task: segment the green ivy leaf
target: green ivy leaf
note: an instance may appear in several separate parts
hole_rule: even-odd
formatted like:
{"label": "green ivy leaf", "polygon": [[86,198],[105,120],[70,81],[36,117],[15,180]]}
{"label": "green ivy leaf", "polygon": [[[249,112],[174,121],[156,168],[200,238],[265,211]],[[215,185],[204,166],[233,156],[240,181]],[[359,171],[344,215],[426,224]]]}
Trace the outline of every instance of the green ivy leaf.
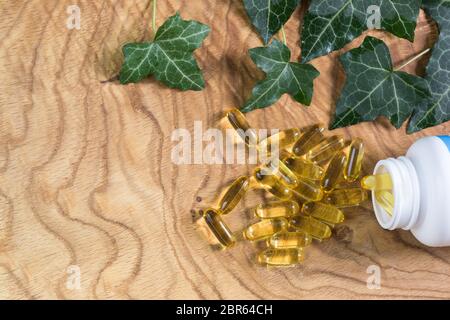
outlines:
{"label": "green ivy leaf", "polygon": [[367,36],[361,47],[351,50],[340,58],[347,74],[347,79],[341,96],[336,107],[336,116],[332,125],[331,129],[352,125],[364,121],[374,120],[379,116],[386,116],[395,127],[399,128],[415,109],[429,102],[430,96],[428,84],[425,79],[399,71],[393,70],[389,49],[381,40]]}
{"label": "green ivy leaf", "polygon": [[171,17],[158,29],[153,42],[135,43],[126,44],[123,48],[123,52],[125,57],[125,61],[120,72],[119,80],[123,84],[133,82],[137,82],[153,74],[160,81],[172,88],[177,88],[183,90],[200,90],[204,88],[204,80],[201,72],[193,55],[193,51],[199,47],[210,31],[209,27],[196,21],[190,21],[182,20],[178,13]]}
{"label": "green ivy leaf", "polygon": [[305,105],[310,105],[313,93],[313,80],[320,74],[312,65],[290,62],[291,53],[288,47],[275,39],[269,46],[250,49],[250,55],[255,64],[266,73],[266,78],[256,84],[252,91],[252,95],[241,110],[246,113],[255,109],[264,108],[273,104],[285,93],[289,94],[297,101]]}
{"label": "green ivy leaf", "polygon": [[312,0],[304,21],[302,35],[302,61],[307,62],[317,57],[325,55],[333,51],[340,49],[357,37],[364,31],[368,29],[367,24],[368,19],[373,15],[373,11],[368,10],[374,6],[378,6],[381,19],[381,29],[385,30],[399,37],[413,41],[416,22],[420,8],[421,0]]}
{"label": "green ivy leaf", "polygon": [[273,35],[277,33],[290,17],[299,3],[299,0],[244,0],[244,5],[248,15],[251,19],[252,23],[258,31],[262,38],[265,44],[267,44]]}
{"label": "green ivy leaf", "polygon": [[408,128],[408,132],[415,132],[433,126],[437,125],[450,120],[450,0],[428,0],[424,2],[424,7],[427,13],[430,14],[439,25],[440,33],[438,41],[434,49],[426,70],[426,75],[425,79],[429,82],[432,96],[432,103],[423,105],[411,118]]}

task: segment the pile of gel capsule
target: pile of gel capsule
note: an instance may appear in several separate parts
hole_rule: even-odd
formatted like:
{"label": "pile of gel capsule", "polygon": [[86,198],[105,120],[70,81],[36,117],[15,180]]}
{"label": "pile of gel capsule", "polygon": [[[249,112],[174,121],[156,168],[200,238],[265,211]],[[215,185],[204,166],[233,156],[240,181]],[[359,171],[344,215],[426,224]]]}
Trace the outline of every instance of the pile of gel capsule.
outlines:
{"label": "pile of gel capsule", "polygon": [[[257,255],[259,263],[272,266],[291,266],[302,262],[305,256],[305,248],[310,245],[313,239],[321,241],[330,237],[334,226],[344,221],[344,214],[342,208],[357,206],[367,199],[367,192],[359,186],[359,180],[364,153],[364,146],[362,140],[358,138],[347,142],[341,135],[324,136],[324,126],[315,125],[302,129],[295,128],[282,131],[256,143],[258,150],[270,150],[272,144],[277,143],[279,158],[273,159],[257,167],[251,176],[242,176],[235,180],[222,194],[215,207],[203,211],[201,221],[217,243],[224,248],[232,247],[237,240],[222,218],[233,210],[249,189],[264,189],[273,195],[273,200],[267,203],[261,203],[252,209],[258,221],[246,227],[243,232],[243,237],[250,241],[264,241],[266,248]],[[243,114],[236,108],[227,113],[226,118],[229,123],[249,146],[255,139],[256,135]]]}

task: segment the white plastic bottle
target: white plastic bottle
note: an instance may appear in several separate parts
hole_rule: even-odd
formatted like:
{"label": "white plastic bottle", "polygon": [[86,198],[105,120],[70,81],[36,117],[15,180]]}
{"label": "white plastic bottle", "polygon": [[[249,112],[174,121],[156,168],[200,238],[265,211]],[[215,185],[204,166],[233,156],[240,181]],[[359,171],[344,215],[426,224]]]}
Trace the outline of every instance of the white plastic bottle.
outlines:
{"label": "white plastic bottle", "polygon": [[450,246],[450,136],[431,136],[417,140],[409,149],[405,157],[391,158],[378,162],[374,170],[374,174],[388,173],[391,177],[392,183],[392,192],[394,196],[394,208],[391,216],[379,205],[372,194],[373,204],[377,220],[383,228],[391,230],[400,228],[411,231],[416,238],[423,244],[436,247],[445,246]]}

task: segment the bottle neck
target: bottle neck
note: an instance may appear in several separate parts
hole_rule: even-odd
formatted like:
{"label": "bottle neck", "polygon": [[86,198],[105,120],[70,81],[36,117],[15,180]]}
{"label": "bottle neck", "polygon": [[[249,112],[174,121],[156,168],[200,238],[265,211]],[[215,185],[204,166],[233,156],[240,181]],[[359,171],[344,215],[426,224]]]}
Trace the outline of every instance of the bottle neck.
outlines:
{"label": "bottle neck", "polygon": [[420,191],[418,177],[414,166],[410,159],[406,157],[400,157],[396,159],[391,158],[378,162],[374,170],[374,174],[381,174],[386,173],[390,175],[392,182],[392,193],[394,197],[394,208],[391,216],[376,202],[374,194],[372,194],[372,199],[375,213],[378,221],[383,228],[391,230],[401,228],[407,230],[411,229],[416,223],[419,215],[420,201]]}

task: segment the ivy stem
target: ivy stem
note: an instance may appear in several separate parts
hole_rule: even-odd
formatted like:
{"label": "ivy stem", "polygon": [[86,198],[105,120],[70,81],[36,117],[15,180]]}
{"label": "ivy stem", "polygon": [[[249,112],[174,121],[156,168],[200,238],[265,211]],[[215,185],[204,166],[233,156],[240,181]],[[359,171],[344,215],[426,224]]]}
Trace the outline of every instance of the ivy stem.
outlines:
{"label": "ivy stem", "polygon": [[398,67],[395,68],[394,71],[398,71],[402,69],[411,63],[417,60],[427,53],[432,49],[429,48],[424,50],[407,61]]}
{"label": "ivy stem", "polygon": [[287,45],[286,35],[285,33],[284,26],[282,26],[281,29],[282,38],[284,45]]}
{"label": "ivy stem", "polygon": [[152,15],[152,29],[154,34],[156,34],[156,14],[157,4],[157,0],[153,0]]}

